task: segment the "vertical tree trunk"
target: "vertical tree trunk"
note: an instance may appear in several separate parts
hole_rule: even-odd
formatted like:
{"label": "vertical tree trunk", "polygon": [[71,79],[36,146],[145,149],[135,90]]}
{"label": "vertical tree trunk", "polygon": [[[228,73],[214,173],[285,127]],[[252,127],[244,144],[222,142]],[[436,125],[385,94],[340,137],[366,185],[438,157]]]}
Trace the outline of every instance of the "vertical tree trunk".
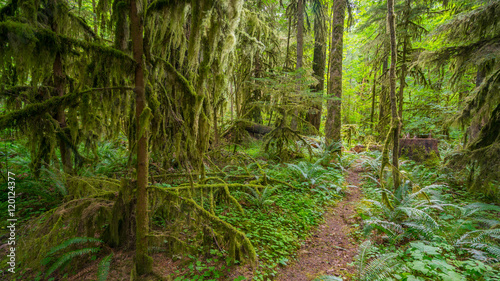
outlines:
{"label": "vertical tree trunk", "polygon": [[[254,77],[257,78],[261,78],[262,76],[262,66],[261,61],[260,54],[256,53],[254,60]],[[261,124],[263,123],[262,116],[261,108],[258,106],[254,106],[252,110],[253,110],[252,116],[255,123]],[[253,91],[253,95],[252,100],[255,102],[261,100],[262,96],[261,90],[260,89],[256,89],[254,90]]]}
{"label": "vertical tree trunk", "polygon": [[403,116],[404,94],[405,82],[407,71],[407,66],[406,62],[407,54],[408,42],[409,38],[407,30],[410,19],[409,20],[411,9],[411,0],[405,0],[406,4],[405,9],[403,15],[404,19],[403,24],[403,31],[404,29],[403,36],[404,36],[403,43],[402,55],[401,68],[400,85],[399,92],[399,109],[398,113],[399,113],[400,122],[404,121],[403,120]]}
{"label": "vertical tree trunk", "polygon": [[[304,14],[305,11],[304,6],[305,5],[304,0],[298,0],[297,5],[297,56],[296,69],[298,70],[302,68],[303,62],[303,48]],[[296,131],[298,122],[297,121],[297,116],[299,113],[298,109],[295,109],[292,118],[290,128]],[[300,76],[299,78],[299,82],[297,86],[297,92],[300,93],[301,87]]]}
{"label": "vertical tree trunk", "polygon": [[[53,67],[54,83],[54,87],[58,97],[62,97],[65,93],[65,76],[63,70],[62,59],[60,53],[57,53],[54,62]],[[71,159],[71,152],[69,146],[64,139],[69,139],[67,136],[58,138],[58,142],[60,150],[61,155],[61,159],[63,166],[63,171],[66,173],[73,173],[73,167]],[[56,118],[59,124],[61,130],[60,134],[66,134],[65,130],[67,126],[64,107],[60,106],[57,112],[57,116]]]}
{"label": "vertical tree trunk", "polygon": [[402,122],[402,117],[404,101],[404,95],[405,81],[407,69],[406,60],[407,52],[406,47],[407,49],[407,41],[408,39],[406,35],[403,42],[402,58],[401,71],[400,83],[399,94],[399,109],[398,113],[399,113],[400,122]]}
{"label": "vertical tree trunk", "polygon": [[[66,143],[65,139],[70,139],[66,136],[63,136],[66,134],[65,130],[67,126],[65,112],[64,107],[60,106],[57,111],[55,118],[58,122],[61,130],[60,134],[62,135],[58,137],[58,143],[61,155],[61,161],[63,165],[63,171],[66,173],[73,173],[73,167],[71,159],[71,153],[69,145]],[[66,82],[61,54],[57,52],[54,59],[53,68],[53,82],[55,90],[55,94],[60,97],[64,96],[65,92]],[[52,9],[53,13],[52,17],[49,19],[51,24],[51,28],[53,32],[58,33],[58,23],[56,22],[58,10],[56,1],[49,1],[49,9]]]}
{"label": "vertical tree trunk", "polygon": [[230,120],[233,121],[234,117],[233,118],[234,112],[234,96],[235,94],[233,89],[233,85],[231,83],[229,87],[230,91]]}
{"label": "vertical tree trunk", "polygon": [[371,112],[370,115],[370,127],[371,131],[373,131],[374,123],[374,112],[375,108],[376,92],[377,75],[377,71],[375,69],[373,77],[372,94]]}
{"label": "vertical tree trunk", "polygon": [[384,58],[384,61],[382,67],[382,74],[380,78],[381,85],[381,89],[379,99],[379,116],[378,120],[379,124],[378,124],[380,136],[381,139],[383,139],[385,135],[385,128],[386,124],[384,120],[386,116],[386,98],[387,100],[386,94],[387,88],[385,82],[386,82],[387,74],[388,62],[388,58]]}
{"label": "vertical tree trunk", "polygon": [[[147,128],[148,124],[141,124],[141,115],[146,107],[145,87],[143,63],[143,23],[138,13],[138,6],[136,0],[130,0],[130,27],[133,50],[133,57],[136,63],[135,68],[135,78],[136,110],[137,151],[137,194],[136,217],[136,243],[135,266],[136,272],[139,276],[152,272],[152,259],[148,254],[148,241],[147,237],[149,229],[149,222],[147,210],[148,208],[148,196],[147,192],[148,178],[148,155]],[[143,131],[142,135],[138,135]],[[146,128],[141,127],[146,126]]]}
{"label": "vertical tree trunk", "polygon": [[392,174],[394,185],[394,190],[397,190],[399,187],[399,164],[398,160],[399,142],[399,135],[400,123],[399,116],[397,111],[396,92],[396,74],[397,52],[396,38],[395,23],[394,4],[394,0],[387,0],[387,6],[388,12],[387,19],[388,29],[390,34],[391,50],[391,63],[389,71],[390,73],[390,89],[391,111],[392,122],[391,123],[391,129],[393,146],[392,161]]}
{"label": "vertical tree trunk", "polygon": [[[318,83],[312,90],[320,94],[322,98],[323,94],[324,88],[324,75],[326,63],[326,36],[325,16],[326,10],[324,5],[320,4],[321,11],[316,12],[315,16],[314,25],[315,39],[313,65],[313,74],[316,79],[318,79]],[[311,108],[307,113],[306,120],[319,131],[321,123],[322,104],[322,100],[314,103]]]}
{"label": "vertical tree trunk", "polygon": [[327,118],[325,124],[325,136],[328,143],[337,142],[341,142],[341,121],[342,77],[343,38],[346,1],[341,0],[333,2],[332,37],[330,44],[329,75],[327,90],[327,94],[329,98],[327,105]]}
{"label": "vertical tree trunk", "polygon": [[92,4],[93,20],[93,29],[96,36],[98,36],[98,24],[97,15],[96,4],[96,0],[92,0]]}
{"label": "vertical tree trunk", "polygon": [[297,56],[296,69],[298,69],[302,67],[303,61],[303,40],[304,34],[303,36],[304,30],[304,0],[298,0],[297,5]]}
{"label": "vertical tree trunk", "polygon": [[290,38],[291,36],[291,21],[292,17],[290,15],[288,22],[288,28],[287,45],[286,50],[285,65],[285,69],[288,69],[289,55]]}

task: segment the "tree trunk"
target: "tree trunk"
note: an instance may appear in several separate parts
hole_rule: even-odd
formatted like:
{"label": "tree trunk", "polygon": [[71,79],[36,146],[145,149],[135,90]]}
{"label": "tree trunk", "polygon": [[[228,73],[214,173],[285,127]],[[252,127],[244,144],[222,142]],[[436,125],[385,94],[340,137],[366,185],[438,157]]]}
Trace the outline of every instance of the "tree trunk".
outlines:
{"label": "tree trunk", "polygon": [[[298,70],[302,68],[303,60],[303,47],[304,15],[304,4],[305,6],[304,0],[298,0],[297,5],[297,56],[296,69]],[[298,122],[297,121],[297,117],[299,113],[298,109],[295,109],[292,118],[290,128],[296,131]],[[299,94],[301,90],[301,86],[300,77],[299,78],[299,82],[297,86],[297,93]]]}
{"label": "tree trunk", "polygon": [[404,121],[403,120],[404,91],[406,75],[407,71],[407,66],[406,62],[407,54],[408,43],[409,37],[407,31],[409,20],[411,8],[411,0],[406,0],[406,5],[405,10],[403,15],[404,19],[403,28],[404,32],[403,47],[402,51],[401,72],[400,80],[399,97],[399,109],[398,113],[399,113],[400,122]]}
{"label": "tree trunk", "polygon": [[[326,63],[326,34],[325,18],[324,16],[326,12],[323,4],[320,4],[321,12],[315,13],[316,16],[314,21],[315,43],[314,48],[313,69],[313,73],[314,77],[318,80],[318,84],[312,89],[315,92],[319,93],[321,97],[323,97],[324,85],[324,75]],[[318,101],[319,102],[314,102],[310,109],[307,113],[306,120],[319,131],[321,122],[322,104],[322,100]]]}
{"label": "tree trunk", "polygon": [[397,52],[396,38],[395,23],[394,4],[394,0],[388,0],[387,3],[388,12],[387,19],[388,29],[390,34],[391,50],[391,63],[389,71],[390,73],[390,89],[391,109],[391,113],[392,119],[391,126],[393,146],[392,161],[392,174],[394,185],[394,190],[397,190],[399,187],[399,164],[398,160],[399,142],[399,136],[400,122],[397,110],[396,93],[396,74]]}
{"label": "tree trunk", "polygon": [[372,94],[371,112],[370,115],[370,128],[373,133],[374,119],[375,102],[376,96],[376,90],[377,76],[377,72],[375,69],[373,77]]}
{"label": "tree trunk", "polygon": [[385,135],[385,128],[386,124],[384,120],[386,116],[385,110],[386,102],[386,93],[387,87],[385,86],[386,76],[388,65],[388,58],[385,58],[383,64],[382,68],[381,83],[381,90],[379,100],[379,122],[378,127],[379,125],[380,138],[383,139]]}
{"label": "tree trunk", "polygon": [[406,47],[407,49],[407,39],[408,41],[407,35],[404,39],[403,44],[402,56],[401,73],[400,79],[399,98],[399,109],[398,113],[399,113],[400,122],[402,122],[402,117],[404,101],[404,95],[405,81],[407,69],[406,60],[407,52]]}
{"label": "tree trunk", "polygon": [[304,0],[298,0],[297,5],[297,56],[296,69],[298,69],[302,67],[303,59],[303,37],[304,37],[303,33],[304,29]]}
{"label": "tree trunk", "polygon": [[[56,95],[60,97],[65,96],[65,90],[66,82],[61,54],[57,52],[54,59],[53,68],[53,82],[55,90]],[[71,154],[70,147],[65,140],[72,139],[65,136],[58,136],[58,143],[61,155],[61,161],[63,165],[63,171],[66,173],[73,173],[73,167],[71,159]],[[66,121],[65,110],[63,106],[60,106],[57,111],[55,118],[58,121],[62,135],[66,134],[65,130],[67,126]],[[50,19],[52,32],[58,33],[58,25],[56,21],[56,16],[58,15],[54,14]],[[57,4],[54,0],[48,3],[50,5],[49,9],[52,9],[57,14]]]}
{"label": "tree trunk", "polygon": [[285,69],[288,69],[289,55],[290,38],[291,36],[291,21],[292,17],[290,15],[288,22],[288,28],[287,45],[286,50],[285,65]]}
{"label": "tree trunk", "polygon": [[[65,90],[65,78],[63,70],[62,59],[60,53],[57,53],[54,62],[53,67],[54,83],[54,87],[58,96],[60,97],[64,96]],[[71,153],[69,145],[65,141],[65,139],[70,139],[66,137],[59,137],[58,140],[61,155],[61,159],[63,166],[63,171],[66,173],[73,173],[73,167],[71,159]],[[60,134],[66,134],[65,128],[67,127],[66,122],[65,111],[63,106],[60,106],[57,112],[57,120],[59,124],[61,130]]]}
{"label": "tree trunk", "polygon": [[[262,76],[262,67],[260,55],[258,53],[255,55],[254,64],[254,77],[257,78],[261,78]],[[258,106],[253,106],[252,113],[253,121],[256,123],[263,124],[261,108]],[[252,100],[253,102],[257,102],[262,99],[262,94],[260,89],[254,89],[253,92]]]}
{"label": "tree trunk", "polygon": [[327,90],[329,99],[327,105],[327,118],[325,124],[325,136],[328,143],[337,142],[341,142],[341,109],[342,87],[342,66],[343,44],[344,19],[345,17],[346,1],[340,0],[342,1],[334,1],[333,5],[332,28],[332,38],[330,43],[329,76]]}
{"label": "tree trunk", "polygon": [[[146,107],[145,87],[143,63],[143,23],[138,13],[138,5],[136,0],[130,0],[130,27],[133,50],[133,57],[136,63],[135,68],[135,78],[136,110],[137,153],[137,193],[136,216],[136,240],[135,269],[138,276],[150,273],[152,270],[152,259],[148,254],[148,241],[147,236],[149,231],[148,204],[148,196],[147,192],[148,178],[148,155],[147,128],[148,124],[141,124],[141,115]],[[138,135],[142,132],[142,135]]]}

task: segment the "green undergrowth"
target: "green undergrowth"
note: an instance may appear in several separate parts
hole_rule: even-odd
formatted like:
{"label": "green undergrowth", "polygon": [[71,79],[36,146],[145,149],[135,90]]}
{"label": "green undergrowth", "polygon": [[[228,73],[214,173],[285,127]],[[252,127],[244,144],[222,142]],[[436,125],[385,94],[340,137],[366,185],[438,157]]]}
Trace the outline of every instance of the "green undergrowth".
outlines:
{"label": "green undergrowth", "polygon": [[[255,173],[258,182],[262,183],[259,174],[265,174],[268,179],[275,179],[264,188],[245,187],[231,193],[243,208],[243,212],[229,204],[217,204],[214,210],[215,215],[244,233],[255,249],[257,256],[257,264],[253,266],[253,280],[270,280],[276,275],[278,267],[287,265],[293,258],[304,239],[310,235],[313,228],[321,223],[327,207],[333,204],[341,198],[344,186],[342,169],[332,167],[323,167],[317,163],[313,163],[304,160],[295,163],[271,165],[260,162],[261,169],[254,169],[255,165],[250,164],[245,168],[225,169],[236,175],[244,170]],[[238,268],[239,261],[228,259],[225,249],[219,249],[215,248],[204,254],[177,255],[182,261],[174,275],[175,280],[236,280],[242,280],[243,276],[229,278],[229,274]],[[244,184],[255,184],[255,180],[244,181]],[[229,180],[228,184],[239,182],[238,180]],[[204,201],[205,207],[209,210],[208,202]],[[162,224],[162,221],[157,219],[155,223]]]}
{"label": "green undergrowth", "polygon": [[[10,223],[7,221],[9,213],[7,211],[9,203],[8,200],[9,192],[15,192],[16,199],[15,202],[15,217],[17,220],[17,226],[21,225],[31,218],[36,217],[53,208],[62,202],[63,197],[60,187],[58,178],[56,174],[48,168],[42,168],[42,178],[37,180],[30,171],[30,161],[29,154],[19,143],[7,141],[0,141],[0,157],[1,173],[0,186],[1,190],[0,195],[0,209],[6,211],[0,212],[0,237],[8,231],[7,226]],[[7,180],[7,170],[14,174],[15,186],[12,190],[8,189]]]}
{"label": "green undergrowth", "polygon": [[383,191],[380,187],[376,169],[380,164],[376,154],[363,160],[367,171],[363,185],[363,191],[367,199],[359,204],[358,211],[364,223],[364,235],[367,240],[360,245],[359,253],[354,263],[358,270],[356,280],[400,280],[404,281],[425,280],[500,280],[500,206],[484,203],[485,198],[468,192],[464,187],[450,186],[448,179],[454,177],[438,166],[431,167],[417,164],[412,161],[402,161],[400,167],[403,183],[398,190],[393,190],[389,172],[386,173],[387,188],[384,192],[388,195],[391,206],[387,206],[382,197]]}

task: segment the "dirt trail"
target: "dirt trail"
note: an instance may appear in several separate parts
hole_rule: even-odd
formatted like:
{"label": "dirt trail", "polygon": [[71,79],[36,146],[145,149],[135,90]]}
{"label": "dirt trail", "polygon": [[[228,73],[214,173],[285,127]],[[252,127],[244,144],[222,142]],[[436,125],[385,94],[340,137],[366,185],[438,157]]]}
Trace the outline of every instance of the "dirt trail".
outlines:
{"label": "dirt trail", "polygon": [[354,273],[354,269],[346,264],[353,262],[354,257],[357,253],[358,245],[349,235],[355,222],[353,216],[355,213],[355,204],[361,199],[361,192],[359,188],[360,174],[362,171],[358,161],[349,170],[346,180],[348,184],[356,187],[349,187],[349,194],[334,207],[329,210],[325,215],[325,223],[319,227],[316,231],[304,244],[299,251],[296,261],[285,267],[280,270],[275,280],[282,281],[303,281],[312,280],[317,277],[323,275],[332,275],[342,277],[346,280],[350,280],[349,276]]}

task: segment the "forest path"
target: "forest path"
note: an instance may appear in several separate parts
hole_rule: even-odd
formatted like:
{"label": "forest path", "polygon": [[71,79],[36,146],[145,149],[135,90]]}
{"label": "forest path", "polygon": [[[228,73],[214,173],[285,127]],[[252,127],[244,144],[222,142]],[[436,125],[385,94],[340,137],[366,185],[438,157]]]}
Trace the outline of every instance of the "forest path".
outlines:
{"label": "forest path", "polygon": [[349,168],[346,180],[349,187],[348,193],[342,201],[338,202],[336,206],[329,209],[325,215],[325,223],[316,230],[311,237],[307,239],[299,251],[297,258],[294,262],[279,270],[276,280],[281,281],[303,281],[312,280],[317,277],[323,275],[330,275],[342,277],[346,280],[350,280],[349,276],[353,276],[355,269],[347,265],[352,262],[358,250],[358,245],[349,234],[355,229],[355,204],[361,200],[361,191],[359,186],[360,178],[360,173],[363,172],[359,158]]}

